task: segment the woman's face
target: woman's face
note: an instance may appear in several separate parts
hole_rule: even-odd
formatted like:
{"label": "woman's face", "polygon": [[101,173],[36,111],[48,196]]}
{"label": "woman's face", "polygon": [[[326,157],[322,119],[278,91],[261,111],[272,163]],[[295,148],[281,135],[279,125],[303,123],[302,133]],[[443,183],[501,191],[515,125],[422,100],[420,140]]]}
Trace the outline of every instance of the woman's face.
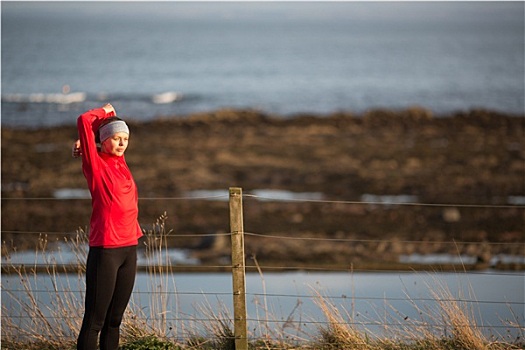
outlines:
{"label": "woman's face", "polygon": [[101,143],[102,148],[102,152],[117,156],[122,156],[127,148],[129,139],[129,135],[123,132],[119,132],[110,137]]}

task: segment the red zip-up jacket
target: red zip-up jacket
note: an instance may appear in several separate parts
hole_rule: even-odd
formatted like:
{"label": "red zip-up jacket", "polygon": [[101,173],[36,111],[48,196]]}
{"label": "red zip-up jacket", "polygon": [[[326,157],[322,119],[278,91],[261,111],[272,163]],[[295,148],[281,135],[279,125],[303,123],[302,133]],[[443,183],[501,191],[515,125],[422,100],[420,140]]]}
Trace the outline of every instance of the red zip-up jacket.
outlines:
{"label": "red zip-up jacket", "polygon": [[90,222],[89,247],[116,248],[137,245],[142,233],[138,221],[138,191],[130,171],[123,156],[119,157],[98,151],[95,139],[95,134],[103,120],[114,115],[113,111],[107,115],[103,107],[89,111],[81,115],[77,121],[78,131],[82,149],[82,167],[92,198],[92,214]]}

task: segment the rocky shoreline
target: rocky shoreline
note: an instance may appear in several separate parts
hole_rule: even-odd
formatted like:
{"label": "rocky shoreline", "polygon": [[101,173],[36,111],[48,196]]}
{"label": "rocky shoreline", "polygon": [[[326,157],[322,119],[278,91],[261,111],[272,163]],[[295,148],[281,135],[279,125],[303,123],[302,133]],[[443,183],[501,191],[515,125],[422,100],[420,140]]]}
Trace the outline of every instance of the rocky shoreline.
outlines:
{"label": "rocky shoreline", "polygon": [[[292,201],[264,201],[249,197],[245,199],[245,231],[256,234],[246,238],[246,253],[263,265],[295,266],[313,264],[347,266],[351,264],[397,263],[401,255],[433,253],[476,256],[480,267],[486,267],[497,254],[523,255],[525,239],[525,210],[522,202],[525,195],[525,118],[481,110],[457,113],[447,116],[435,116],[420,107],[402,111],[374,110],[359,116],[344,112],[324,116],[306,115],[284,118],[250,110],[222,110],[183,117],[162,118],[149,122],[129,122],[132,135],[126,158],[139,187],[141,224],[148,230],[164,211],[168,216],[166,224],[174,233],[173,246],[192,250],[193,254],[204,262],[216,262],[228,255],[228,244],[197,235],[229,232],[228,202],[182,198],[197,190],[225,190],[233,186],[242,187],[245,193],[257,190],[284,190],[293,193],[317,193],[327,203]],[[76,136],[74,125],[34,130],[2,128],[2,241],[21,248],[34,246],[37,233],[47,233],[51,240],[86,226],[89,222],[90,200],[52,200],[58,189],[86,189],[79,162],[71,157],[71,146]],[[361,202],[404,198],[432,206],[376,205]],[[261,237],[265,236],[326,238],[318,241]]]}

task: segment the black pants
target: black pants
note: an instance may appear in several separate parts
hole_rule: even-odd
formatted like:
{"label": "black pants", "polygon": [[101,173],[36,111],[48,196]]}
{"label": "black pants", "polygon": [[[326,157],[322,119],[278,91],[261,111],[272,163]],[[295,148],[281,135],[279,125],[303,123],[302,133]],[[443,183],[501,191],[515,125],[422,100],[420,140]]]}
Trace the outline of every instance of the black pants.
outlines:
{"label": "black pants", "polygon": [[86,281],[85,312],[77,344],[77,350],[96,350],[99,332],[100,334],[100,350],[118,350],[119,338],[119,328],[133,289],[135,281],[137,261],[137,246],[120,248],[107,248],[91,247],[88,254],[86,270]]}

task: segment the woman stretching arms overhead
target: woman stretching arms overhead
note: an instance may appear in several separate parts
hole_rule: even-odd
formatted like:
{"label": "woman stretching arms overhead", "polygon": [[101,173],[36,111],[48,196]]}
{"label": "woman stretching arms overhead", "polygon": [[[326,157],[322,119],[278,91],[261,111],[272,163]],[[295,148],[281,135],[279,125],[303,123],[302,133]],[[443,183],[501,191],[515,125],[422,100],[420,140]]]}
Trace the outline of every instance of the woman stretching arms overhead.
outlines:
{"label": "woman stretching arms overhead", "polygon": [[[85,112],[77,120],[79,138],[73,146],[73,157],[82,157],[82,169],[92,196],[92,211],[89,234],[89,250],[86,267],[86,279],[85,312],[77,343],[77,350],[96,350],[100,334],[100,350],[117,350],[119,342],[119,329],[135,283],[138,239],[142,236],[142,231],[138,223],[138,194],[136,185],[124,157],[129,142],[129,129],[126,123],[116,116],[116,112],[110,103],[105,106]],[[100,142],[100,150],[96,147]]]}

